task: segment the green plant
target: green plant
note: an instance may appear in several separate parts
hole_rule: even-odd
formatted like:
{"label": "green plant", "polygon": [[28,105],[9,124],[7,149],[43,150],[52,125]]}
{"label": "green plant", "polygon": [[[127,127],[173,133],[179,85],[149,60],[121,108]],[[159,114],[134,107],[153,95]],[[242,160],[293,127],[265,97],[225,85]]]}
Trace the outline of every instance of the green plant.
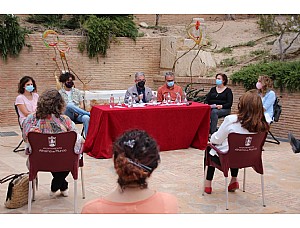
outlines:
{"label": "green plant", "polygon": [[253,50],[255,51],[251,51],[250,54],[251,55],[255,56],[262,55],[267,55],[269,52],[265,50]]}
{"label": "green plant", "polygon": [[40,24],[42,24],[46,26],[54,27],[61,27],[62,25],[62,14],[31,14],[26,20],[31,23]]}
{"label": "green plant", "polygon": [[249,41],[243,45],[247,46],[252,47],[256,45],[255,41]]}
{"label": "green plant", "polygon": [[221,48],[221,49],[216,51],[216,53],[224,53],[228,54],[232,53],[233,49],[232,47],[225,47]]}
{"label": "green plant", "polygon": [[223,60],[220,62],[220,65],[223,67],[235,66],[237,63],[235,59],[233,58],[228,58]]}
{"label": "green plant", "polygon": [[118,37],[128,37],[134,40],[138,37],[138,30],[135,24],[131,15],[121,16],[123,15],[113,15],[99,16],[91,15],[84,23],[83,27],[86,31],[87,36],[86,49],[90,58],[95,57],[99,54],[105,56],[108,49],[111,41]]}
{"label": "green plant", "polygon": [[273,33],[274,33],[275,29],[275,15],[259,15],[258,20],[259,27],[262,32]]}
{"label": "green plant", "polygon": [[8,55],[17,56],[25,45],[25,39],[26,31],[20,26],[18,21],[18,17],[17,17],[13,15],[0,15],[0,55],[1,53],[3,59],[6,60],[8,56]]}
{"label": "green plant", "polygon": [[285,87],[289,91],[293,92],[296,91],[300,91],[300,61],[289,62],[273,61],[275,62],[252,64],[247,66],[243,68],[239,71],[232,74],[230,78],[234,84],[239,83],[243,84],[244,88],[248,90],[254,88],[257,81],[258,75],[267,75],[273,78],[274,82],[274,87],[283,90]]}

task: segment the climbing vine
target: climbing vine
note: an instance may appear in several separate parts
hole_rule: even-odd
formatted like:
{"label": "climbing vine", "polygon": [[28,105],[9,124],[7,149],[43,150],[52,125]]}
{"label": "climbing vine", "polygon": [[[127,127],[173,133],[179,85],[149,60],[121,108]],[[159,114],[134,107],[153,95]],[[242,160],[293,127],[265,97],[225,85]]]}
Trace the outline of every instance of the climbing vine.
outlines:
{"label": "climbing vine", "polygon": [[20,26],[18,21],[18,17],[17,17],[13,15],[0,15],[0,53],[4,61],[5,60],[6,60],[9,55],[13,56],[17,56],[25,45],[25,35],[27,34],[25,30]]}

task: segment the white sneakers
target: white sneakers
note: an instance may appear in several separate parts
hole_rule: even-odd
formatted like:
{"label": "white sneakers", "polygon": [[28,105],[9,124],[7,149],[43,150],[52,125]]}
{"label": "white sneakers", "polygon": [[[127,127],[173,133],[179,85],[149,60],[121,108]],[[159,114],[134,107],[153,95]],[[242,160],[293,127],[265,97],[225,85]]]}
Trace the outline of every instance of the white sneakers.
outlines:
{"label": "white sneakers", "polygon": [[69,192],[67,188],[65,191],[61,191],[61,195],[65,197],[68,197],[68,194]]}
{"label": "white sneakers", "polygon": [[[61,195],[65,197],[68,197],[69,193],[69,190],[67,189],[63,191],[61,191]],[[49,191],[51,192],[49,194],[50,198],[55,198],[56,196],[56,192]]]}

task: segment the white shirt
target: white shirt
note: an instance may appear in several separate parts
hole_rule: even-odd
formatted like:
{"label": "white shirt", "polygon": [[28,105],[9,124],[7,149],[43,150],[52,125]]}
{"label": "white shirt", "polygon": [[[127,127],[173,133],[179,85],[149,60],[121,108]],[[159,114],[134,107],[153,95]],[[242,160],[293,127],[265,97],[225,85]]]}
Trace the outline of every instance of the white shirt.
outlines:
{"label": "white shirt", "polygon": [[[237,115],[229,115],[225,117],[223,122],[217,132],[213,133],[211,137],[210,141],[212,144],[216,144],[215,146],[223,152],[226,153],[228,150],[228,137],[229,133],[231,133],[252,134],[248,130],[242,127],[240,122],[237,122]],[[217,153],[214,149],[210,149],[210,153],[212,156],[217,155]]]}

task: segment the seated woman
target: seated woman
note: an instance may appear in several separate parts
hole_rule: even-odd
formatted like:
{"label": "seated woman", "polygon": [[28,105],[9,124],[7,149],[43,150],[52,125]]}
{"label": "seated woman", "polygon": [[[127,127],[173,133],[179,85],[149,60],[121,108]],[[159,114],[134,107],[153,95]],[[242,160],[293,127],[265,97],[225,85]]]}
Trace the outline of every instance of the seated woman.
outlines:
{"label": "seated woman", "polygon": [[[36,113],[29,115],[25,120],[23,124],[23,137],[24,141],[28,143],[27,137],[28,133],[32,131],[44,133],[58,133],[70,131],[74,131],[77,132],[77,139],[76,144],[74,149],[75,153],[80,153],[81,146],[84,140],[80,135],[77,130],[74,124],[68,116],[61,114],[64,112],[66,104],[65,104],[64,100],[60,94],[57,89],[50,89],[43,92],[38,101]],[[69,175],[69,170],[64,172],[52,172],[53,179],[52,179],[50,196],[54,197],[57,191],[60,190],[62,196],[68,196],[68,182],[64,179]]]}
{"label": "seated woman", "polygon": [[118,177],[118,184],[117,188],[105,197],[93,200],[85,204],[81,212],[93,214],[100,213],[111,213],[115,214],[126,213],[177,213],[178,209],[177,199],[172,195],[165,193],[155,191],[148,188],[147,180],[155,169],[157,168],[160,158],[158,147],[154,139],[149,136],[145,131],[137,130],[131,130],[126,132],[119,138],[115,142],[113,146],[113,155],[114,167]]}
{"label": "seated woman", "polygon": [[19,115],[19,122],[22,127],[23,122],[29,114],[33,113],[36,111],[37,103],[39,95],[37,93],[37,87],[35,81],[32,77],[28,76],[23,76],[25,77],[22,77],[18,85],[18,91],[19,95],[16,98],[15,104],[17,107]]}
{"label": "seated woman", "polygon": [[[266,120],[264,115],[264,111],[261,99],[256,90],[255,89],[246,92],[245,94],[241,96],[239,101],[238,108],[238,113],[235,115],[230,115],[226,116],[218,131],[211,136],[210,143],[215,144],[217,148],[224,152],[228,151],[228,137],[229,133],[239,133],[244,134],[266,132],[269,130],[269,126]],[[211,186],[215,168],[211,166],[208,166],[207,174],[205,184],[205,191],[207,194],[211,194],[212,190]],[[232,192],[239,188],[239,184],[237,180],[238,169],[234,168],[230,168],[232,177],[228,187],[228,191]],[[215,164],[220,164],[219,158],[215,150],[209,148],[208,146],[209,153],[208,153],[212,160]]]}
{"label": "seated woman", "polygon": [[230,114],[233,101],[233,95],[231,89],[226,86],[228,82],[228,79],[226,74],[218,73],[216,76],[216,86],[211,88],[208,94],[207,95],[206,102],[211,106],[210,125],[210,134],[213,134],[217,129],[218,118],[226,116]]}
{"label": "seated woman", "polygon": [[267,122],[270,123],[272,122],[274,112],[273,107],[276,97],[276,95],[274,91],[272,90],[273,86],[273,82],[271,78],[265,75],[261,75],[263,76],[259,76],[258,81],[256,84],[256,88],[258,89],[259,94],[261,97],[263,105],[265,111],[264,112]]}

